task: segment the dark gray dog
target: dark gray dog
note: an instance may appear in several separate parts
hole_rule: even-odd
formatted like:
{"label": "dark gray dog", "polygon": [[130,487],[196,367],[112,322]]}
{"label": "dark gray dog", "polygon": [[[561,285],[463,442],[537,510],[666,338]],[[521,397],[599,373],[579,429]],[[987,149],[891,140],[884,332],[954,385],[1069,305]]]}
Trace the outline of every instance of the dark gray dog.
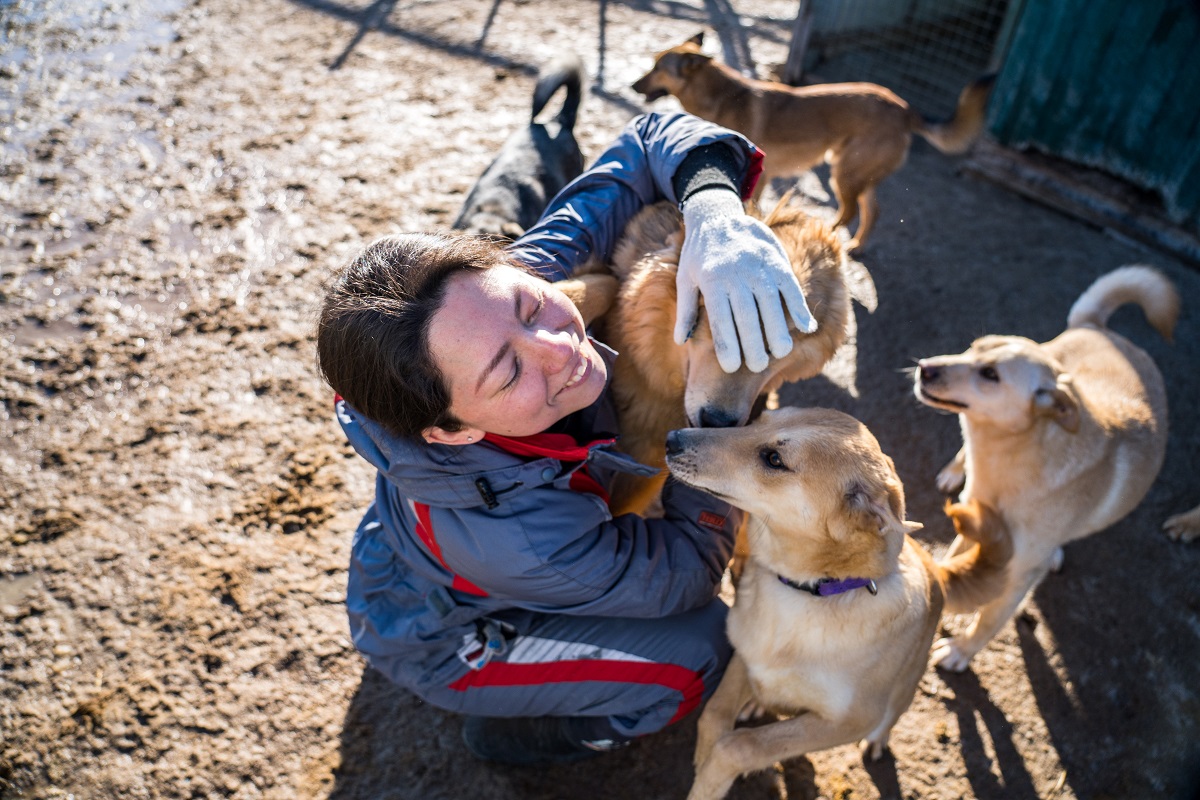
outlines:
{"label": "dark gray dog", "polygon": [[[583,157],[573,132],[583,89],[583,65],[577,56],[567,55],[555,59],[542,67],[534,91],[530,124],[509,137],[494,160],[475,183],[452,227],[472,233],[515,239],[536,222],[551,199],[583,170]],[[553,95],[565,85],[567,94],[559,112],[553,120],[543,124],[534,121]]]}

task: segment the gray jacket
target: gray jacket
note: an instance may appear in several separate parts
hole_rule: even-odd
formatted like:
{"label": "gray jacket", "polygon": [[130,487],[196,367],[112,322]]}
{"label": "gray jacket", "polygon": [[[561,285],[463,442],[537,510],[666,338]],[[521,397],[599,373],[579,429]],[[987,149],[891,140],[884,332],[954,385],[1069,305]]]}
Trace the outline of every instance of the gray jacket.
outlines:
{"label": "gray jacket", "polygon": [[[616,471],[652,471],[614,450],[614,416],[607,390],[596,403],[563,421],[571,433],[546,433],[515,439],[488,435],[483,442],[464,446],[435,445],[394,436],[337,399],[337,417],[355,450],[377,468],[376,498],[358,528],[352,548],[347,600],[352,640],[373,666],[410,689],[447,685],[469,670],[467,654],[478,651],[477,634],[484,619],[505,619],[509,611],[624,617],[661,617],[696,608],[713,600],[730,553],[740,513],[725,503],[669,480],[663,494],[663,519],[610,515],[605,494]],[[558,195],[541,223],[513,246],[514,255],[558,278],[593,252],[606,259],[626,221],[643,205],[673,196],[669,180],[690,148],[724,139],[736,145],[751,173],[762,159],[752,145],[736,134],[691,116],[650,114],[635,119],[596,165]],[[599,344],[609,360],[616,354]]]}

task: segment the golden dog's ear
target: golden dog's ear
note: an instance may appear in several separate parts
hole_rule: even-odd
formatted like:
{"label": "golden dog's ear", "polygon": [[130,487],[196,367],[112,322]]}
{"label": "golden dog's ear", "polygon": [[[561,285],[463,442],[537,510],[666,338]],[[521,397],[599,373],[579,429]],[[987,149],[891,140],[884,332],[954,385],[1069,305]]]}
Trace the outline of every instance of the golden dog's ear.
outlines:
{"label": "golden dog's ear", "polygon": [[698,47],[702,47],[704,38],[704,31],[702,30],[692,37],[685,42],[687,43],[695,44]]}
{"label": "golden dog's ear", "polygon": [[1050,417],[1065,430],[1071,433],[1077,432],[1080,425],[1080,414],[1078,402],[1070,391],[1070,376],[1060,375],[1056,386],[1052,389],[1037,389],[1034,396],[1034,406],[1039,415]]}

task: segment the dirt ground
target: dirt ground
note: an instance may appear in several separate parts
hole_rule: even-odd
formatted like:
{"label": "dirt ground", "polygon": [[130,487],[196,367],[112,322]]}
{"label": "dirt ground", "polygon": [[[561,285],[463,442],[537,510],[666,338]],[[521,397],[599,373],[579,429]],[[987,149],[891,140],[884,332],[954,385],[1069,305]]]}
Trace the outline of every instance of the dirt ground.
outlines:
{"label": "dirt ground", "polygon": [[[519,770],[475,763],[459,744],[460,721],[391,686],[353,651],[342,605],[351,532],[372,494],[372,472],[344,443],[314,365],[312,330],[320,283],[333,267],[379,234],[447,226],[469,187],[508,133],[526,121],[534,69],[558,49],[579,51],[593,80],[577,133],[590,160],[643,105],[628,86],[649,64],[650,54],[705,27],[717,32],[723,58],[760,66],[782,62],[794,3],[543,0],[288,1],[0,0],[0,748],[0,798],[679,798],[690,784],[695,717],[619,752],[569,768]],[[1162,475],[1140,508],[1116,527],[1067,548],[1066,565],[961,676],[930,671],[882,762],[866,766],[849,745],[739,780],[731,798],[1192,798],[1200,785],[1200,547],[1172,543],[1158,530],[1164,517],[1199,503],[1200,274],[1167,256],[1117,239],[958,172],[960,165],[918,142],[906,167],[881,186],[882,218],[864,260],[879,308],[856,307],[859,332],[838,376],[786,389],[783,401],[840,407],[866,421],[898,464],[923,541],[939,552],[951,538],[932,476],[957,447],[957,422],[916,404],[902,370],[922,356],[958,351],[986,331],[1049,339],[1061,329],[1071,302],[1096,276],[1129,261],[1157,264],[1177,281],[1187,305],[1173,346],[1159,340],[1134,309],[1119,311],[1112,325],[1152,353],[1169,381],[1173,436]],[[822,201],[819,176],[803,182],[810,199]]]}

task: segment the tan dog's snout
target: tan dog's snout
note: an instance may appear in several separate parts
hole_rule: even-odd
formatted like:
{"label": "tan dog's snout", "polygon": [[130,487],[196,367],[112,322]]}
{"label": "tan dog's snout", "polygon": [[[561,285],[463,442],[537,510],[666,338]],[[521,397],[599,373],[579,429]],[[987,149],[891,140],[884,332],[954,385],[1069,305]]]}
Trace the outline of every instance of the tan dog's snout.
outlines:
{"label": "tan dog's snout", "polygon": [[646,102],[652,102],[668,95],[669,93],[667,89],[652,84],[653,74],[653,70],[632,84],[631,88],[643,96]]}
{"label": "tan dog's snout", "polygon": [[768,390],[779,383],[782,364],[778,359],[772,359],[767,369],[761,373],[752,372],[744,366],[733,374],[725,373],[717,361],[709,339],[688,342],[688,371],[684,402],[684,412],[689,426],[701,428],[726,428],[742,426],[755,419],[762,410]]}
{"label": "tan dog's snout", "polygon": [[921,402],[952,411],[964,410],[966,405],[945,395],[951,382],[951,373],[956,365],[949,364],[937,358],[920,359],[914,371],[914,393]]}
{"label": "tan dog's snout", "polygon": [[643,96],[646,102],[651,102],[673,93],[697,69],[706,61],[711,60],[701,52],[703,41],[703,33],[699,33],[681,45],[659,53],[651,70],[630,86]]}
{"label": "tan dog's snout", "polygon": [[702,428],[723,428],[736,427],[741,422],[738,418],[729,413],[724,409],[717,407],[705,407],[700,410],[697,421]]}
{"label": "tan dog's snout", "polygon": [[923,359],[918,362],[917,375],[921,384],[936,384],[941,378],[942,372],[940,367],[928,359]]}
{"label": "tan dog's snout", "polygon": [[713,441],[714,436],[719,436],[718,431],[696,428],[688,428],[670,431],[666,438],[666,464],[672,475],[683,483],[717,494],[716,487],[707,473],[712,471],[713,447],[721,447]]}
{"label": "tan dog's snout", "polygon": [[673,430],[669,432],[666,441],[666,453],[669,458],[673,456],[678,456],[684,452],[685,448],[684,436],[680,430]]}

